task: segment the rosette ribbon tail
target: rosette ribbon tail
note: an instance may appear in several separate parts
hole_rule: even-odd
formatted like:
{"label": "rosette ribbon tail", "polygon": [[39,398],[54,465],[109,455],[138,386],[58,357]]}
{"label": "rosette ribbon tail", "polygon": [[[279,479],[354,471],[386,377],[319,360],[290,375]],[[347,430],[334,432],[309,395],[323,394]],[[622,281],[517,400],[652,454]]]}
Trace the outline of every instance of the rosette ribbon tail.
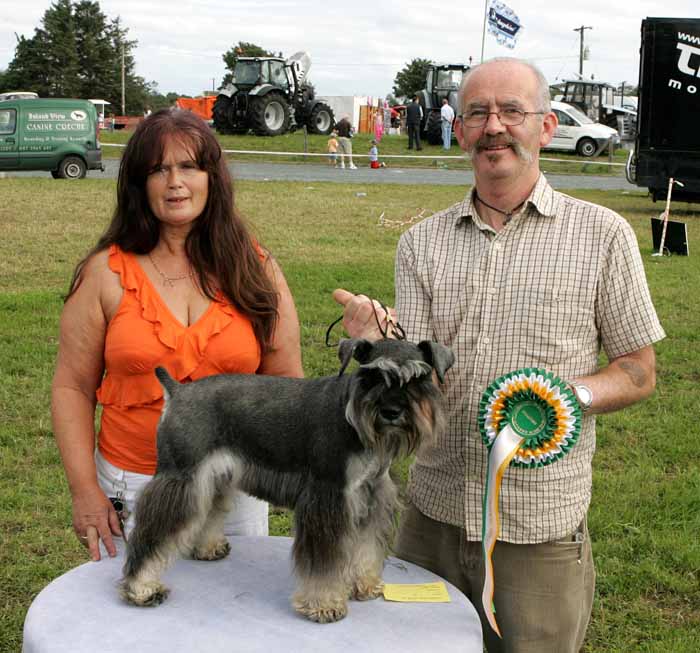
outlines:
{"label": "rosette ribbon tail", "polygon": [[511,461],[525,440],[517,434],[507,423],[495,439],[489,453],[485,494],[484,495],[482,517],[482,543],[485,568],[485,575],[482,596],[482,603],[485,615],[491,627],[498,636],[502,637],[496,621],[493,599],[494,595],[494,583],[492,557],[493,550],[500,531],[499,500],[500,490],[503,476]]}

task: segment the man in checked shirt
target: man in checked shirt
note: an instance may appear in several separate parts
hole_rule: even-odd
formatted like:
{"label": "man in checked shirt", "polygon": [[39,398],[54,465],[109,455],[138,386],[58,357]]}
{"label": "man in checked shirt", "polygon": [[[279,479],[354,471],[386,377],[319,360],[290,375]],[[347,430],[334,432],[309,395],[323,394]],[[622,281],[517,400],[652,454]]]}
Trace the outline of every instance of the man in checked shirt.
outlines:
{"label": "man in checked shirt", "polygon": [[[550,107],[548,83],[536,67],[517,59],[493,59],[468,71],[460,88],[461,107],[454,126],[460,147],[472,157],[476,185],[463,201],[421,222],[402,235],[397,248],[395,276],[397,317],[410,340],[432,339],[452,347],[457,361],[446,377],[445,393],[450,415],[447,431],[433,447],[421,452],[411,470],[408,492],[411,503],[403,513],[395,554],[439,574],[461,589],[480,612],[488,652],[568,653],[581,649],[591,612],[595,577],[586,517],[591,495],[593,454],[595,447],[595,414],[617,410],[648,397],[655,389],[655,356],[652,344],[665,336],[652,304],[634,232],[627,222],[613,211],[553,191],[539,170],[539,149],[550,142],[558,121]],[[481,519],[487,457],[477,426],[478,403],[490,381],[521,367],[541,367],[570,382],[583,410],[582,432],[575,447],[556,463],[536,469],[507,468],[501,491],[501,532],[493,553],[496,617],[504,639],[500,640],[486,623],[481,604],[484,570],[481,545]],[[333,297],[344,306],[344,326],[351,337],[380,338],[370,300],[338,288]],[[609,363],[599,368],[598,355],[602,347]]]}

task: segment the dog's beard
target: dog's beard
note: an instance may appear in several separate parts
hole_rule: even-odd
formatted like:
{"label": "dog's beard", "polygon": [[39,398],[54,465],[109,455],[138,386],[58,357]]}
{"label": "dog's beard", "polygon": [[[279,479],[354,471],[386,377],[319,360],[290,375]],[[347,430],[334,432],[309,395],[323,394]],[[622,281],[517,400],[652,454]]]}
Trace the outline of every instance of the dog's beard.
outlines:
{"label": "dog's beard", "polygon": [[353,392],[346,408],[346,417],[356,430],[363,446],[383,454],[390,459],[407,456],[415,452],[422,446],[429,446],[444,429],[446,421],[441,393],[431,382],[416,384],[407,384],[405,390],[408,395],[408,407],[394,423],[387,423],[380,414],[382,388],[378,387],[367,393]]}
{"label": "dog's beard", "polygon": [[527,164],[533,161],[533,154],[516,139],[509,135],[496,136],[498,137],[487,136],[483,136],[471,147],[466,150],[468,156],[473,162],[475,155],[490,146],[499,145],[509,145],[516,155],[522,162]]}

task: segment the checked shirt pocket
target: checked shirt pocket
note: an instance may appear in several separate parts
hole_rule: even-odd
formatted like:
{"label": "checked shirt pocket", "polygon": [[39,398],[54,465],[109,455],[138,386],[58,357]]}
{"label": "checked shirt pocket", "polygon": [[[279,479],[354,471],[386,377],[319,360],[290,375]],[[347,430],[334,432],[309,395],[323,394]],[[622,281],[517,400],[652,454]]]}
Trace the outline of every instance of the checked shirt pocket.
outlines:
{"label": "checked shirt pocket", "polygon": [[523,299],[521,318],[521,349],[527,358],[546,368],[556,368],[576,356],[586,353],[595,352],[597,348],[597,334],[594,311],[573,294],[548,290],[531,289]]}

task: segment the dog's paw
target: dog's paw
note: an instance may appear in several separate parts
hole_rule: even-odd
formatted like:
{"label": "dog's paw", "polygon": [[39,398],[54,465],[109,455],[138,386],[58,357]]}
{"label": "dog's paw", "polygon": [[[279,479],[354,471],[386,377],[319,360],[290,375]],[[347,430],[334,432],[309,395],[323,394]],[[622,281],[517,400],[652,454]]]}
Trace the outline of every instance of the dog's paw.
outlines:
{"label": "dog's paw", "polygon": [[306,599],[294,597],[293,606],[297,612],[314,622],[323,624],[335,622],[344,618],[347,614],[347,604],[345,600],[341,599],[331,599],[323,601],[316,599]]}
{"label": "dog's paw", "polygon": [[352,598],[359,601],[363,601],[375,599],[383,595],[384,583],[380,578],[373,576],[369,576],[357,579],[354,584],[352,592]]}
{"label": "dog's paw", "polygon": [[131,582],[124,580],[120,586],[120,594],[124,600],[137,606],[144,607],[154,607],[160,605],[167,597],[170,591],[165,586],[157,582],[140,583]]}
{"label": "dog's paw", "polygon": [[198,560],[207,560],[209,561],[222,559],[229,555],[231,548],[230,543],[225,539],[210,543],[208,545],[195,547],[192,552],[192,558]]}

